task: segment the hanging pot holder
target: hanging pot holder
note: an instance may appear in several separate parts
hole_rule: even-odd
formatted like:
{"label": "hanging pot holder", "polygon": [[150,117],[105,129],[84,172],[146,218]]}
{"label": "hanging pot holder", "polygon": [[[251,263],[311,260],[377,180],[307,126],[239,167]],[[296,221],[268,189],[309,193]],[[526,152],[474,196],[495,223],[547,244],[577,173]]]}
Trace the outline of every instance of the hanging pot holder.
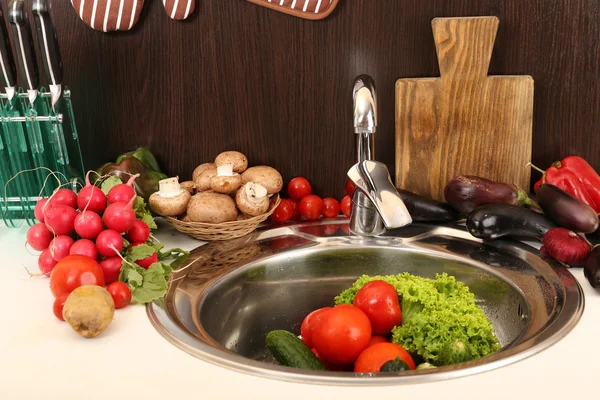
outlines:
{"label": "hanging pot holder", "polygon": [[313,20],[318,20],[323,19],[330,15],[337,6],[339,1],[340,0],[246,0],[252,3],[276,10],[287,14],[306,19]]}

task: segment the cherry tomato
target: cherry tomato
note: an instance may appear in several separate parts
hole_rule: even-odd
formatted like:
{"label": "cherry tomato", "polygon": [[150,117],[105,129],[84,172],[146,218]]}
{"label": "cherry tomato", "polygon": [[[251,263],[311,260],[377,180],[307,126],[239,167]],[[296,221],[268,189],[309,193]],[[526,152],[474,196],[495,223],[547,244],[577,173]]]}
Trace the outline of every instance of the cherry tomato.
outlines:
{"label": "cherry tomato", "polygon": [[109,293],[113,299],[116,309],[124,308],[130,304],[131,299],[132,295],[128,285],[122,282],[118,281],[110,284],[106,289]]}
{"label": "cherry tomato", "polygon": [[345,365],[354,362],[358,356],[368,345],[372,333],[371,325],[367,316],[360,309],[348,304],[334,307],[323,314],[320,322],[315,328],[312,339],[319,354],[328,362],[337,365]]}
{"label": "cherry tomato", "polygon": [[280,203],[271,216],[271,218],[274,222],[282,224],[290,220],[294,213],[294,205],[287,199],[282,199]]}
{"label": "cherry tomato", "polygon": [[309,195],[302,198],[299,204],[299,209],[302,216],[309,220],[315,220],[320,217],[323,203],[322,199],[318,196],[314,195]]}
{"label": "cherry tomato", "polygon": [[64,294],[56,298],[53,304],[53,312],[54,314],[59,320],[64,321],[64,319],[62,313],[64,306],[66,300],[68,296],[68,294]]}
{"label": "cherry tomato", "polygon": [[294,212],[290,220],[297,221],[301,219],[301,215],[299,207],[299,200],[290,198],[291,199],[288,199],[292,204],[294,208]]}
{"label": "cherry tomato", "polygon": [[378,343],[389,343],[389,340],[385,337],[383,336],[373,335],[370,340],[368,346],[369,347]]}
{"label": "cherry tomato", "polygon": [[340,212],[340,206],[339,202],[335,199],[330,197],[323,199],[322,214],[324,217],[329,218],[334,218],[338,216]]}
{"label": "cherry tomato", "polygon": [[50,288],[55,298],[65,294],[69,294],[75,289],[83,285],[93,285],[104,286],[105,282],[102,268],[95,260],[83,255],[69,255],[58,262],[52,271],[50,278]]}
{"label": "cherry tomato", "polygon": [[341,201],[340,206],[341,206],[341,210],[345,216],[349,217],[351,212],[352,202],[350,197],[349,196],[345,196]]}
{"label": "cherry tomato", "polygon": [[394,326],[400,325],[402,316],[397,293],[392,285],[381,280],[374,280],[364,285],[357,293],[354,300],[353,305],[358,308],[366,314],[371,322],[373,333],[379,335],[390,333]]}
{"label": "cherry tomato", "polygon": [[301,334],[302,340],[305,345],[310,348],[314,347],[314,344],[312,338],[315,327],[321,319],[323,313],[331,309],[331,307],[325,307],[316,310],[308,314],[304,319],[301,325]]}
{"label": "cherry tomato", "polygon": [[296,177],[291,180],[288,184],[288,193],[291,198],[297,199],[301,199],[306,196],[310,195],[312,192],[312,188],[309,182],[306,178],[302,177]]}
{"label": "cherry tomato", "polygon": [[356,186],[352,180],[349,179],[351,178],[347,178],[345,188],[345,190],[348,196],[351,197],[354,195],[355,190]]}
{"label": "cherry tomato", "polygon": [[393,343],[378,343],[365,349],[365,350],[361,352],[356,361],[354,367],[354,372],[379,372],[383,364],[398,357],[408,365],[412,371],[416,368],[415,364],[411,356],[405,349],[398,345]]}

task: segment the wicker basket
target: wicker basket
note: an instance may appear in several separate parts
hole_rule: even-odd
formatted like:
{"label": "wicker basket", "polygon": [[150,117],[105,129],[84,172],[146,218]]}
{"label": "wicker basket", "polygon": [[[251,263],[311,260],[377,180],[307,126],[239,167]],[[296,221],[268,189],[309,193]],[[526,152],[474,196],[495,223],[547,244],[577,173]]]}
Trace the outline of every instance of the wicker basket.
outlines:
{"label": "wicker basket", "polygon": [[277,194],[271,198],[271,203],[268,211],[264,214],[243,220],[239,220],[217,224],[204,223],[198,222],[184,222],[172,217],[165,217],[165,220],[179,231],[197,239],[205,241],[223,241],[238,238],[246,235],[256,230],[259,224],[265,221],[274,211],[280,202],[280,196]]}

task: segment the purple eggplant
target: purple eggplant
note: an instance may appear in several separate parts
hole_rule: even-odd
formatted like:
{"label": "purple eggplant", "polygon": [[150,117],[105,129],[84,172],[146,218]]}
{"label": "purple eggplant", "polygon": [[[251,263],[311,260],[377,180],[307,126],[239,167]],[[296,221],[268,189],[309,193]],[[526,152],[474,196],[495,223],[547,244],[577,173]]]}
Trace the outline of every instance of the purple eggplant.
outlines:
{"label": "purple eggplant", "polygon": [[568,193],[553,185],[549,184],[542,184],[537,190],[536,194],[538,203],[546,215],[555,223],[560,226],[577,232],[586,233],[591,233],[597,231],[599,224],[598,214],[588,205]]}
{"label": "purple eggplant", "polygon": [[475,176],[457,176],[450,180],[447,184],[444,190],[445,199],[453,208],[465,215],[467,215],[480,206],[490,204],[501,204],[516,205],[534,207],[534,203],[529,197],[525,191],[512,184],[501,183]]}
{"label": "purple eggplant", "polygon": [[408,210],[414,222],[448,222],[458,220],[460,216],[449,204],[431,199],[405,190],[397,189]]}
{"label": "purple eggplant", "polygon": [[584,274],[587,279],[590,283],[592,287],[596,288],[600,288],[600,247],[595,247],[591,253],[588,257],[584,266]]}
{"label": "purple eggplant", "polygon": [[557,226],[543,215],[537,213],[526,208],[513,205],[503,204],[489,204],[479,207],[470,213],[466,221],[466,225],[469,232],[475,237],[482,239],[497,239],[506,236],[516,238],[532,238],[541,239],[548,231]]}

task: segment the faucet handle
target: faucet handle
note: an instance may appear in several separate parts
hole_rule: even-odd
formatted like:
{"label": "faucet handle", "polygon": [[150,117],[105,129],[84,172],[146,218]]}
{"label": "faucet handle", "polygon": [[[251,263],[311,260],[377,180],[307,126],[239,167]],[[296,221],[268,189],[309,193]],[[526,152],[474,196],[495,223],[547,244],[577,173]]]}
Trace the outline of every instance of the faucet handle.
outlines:
{"label": "faucet handle", "polygon": [[386,228],[391,229],[397,228],[408,225],[412,223],[412,219],[401,197],[392,182],[388,169],[385,164],[380,162],[367,160],[356,164],[348,171],[347,175],[352,180],[359,190],[361,190],[373,204],[380,215]]}

